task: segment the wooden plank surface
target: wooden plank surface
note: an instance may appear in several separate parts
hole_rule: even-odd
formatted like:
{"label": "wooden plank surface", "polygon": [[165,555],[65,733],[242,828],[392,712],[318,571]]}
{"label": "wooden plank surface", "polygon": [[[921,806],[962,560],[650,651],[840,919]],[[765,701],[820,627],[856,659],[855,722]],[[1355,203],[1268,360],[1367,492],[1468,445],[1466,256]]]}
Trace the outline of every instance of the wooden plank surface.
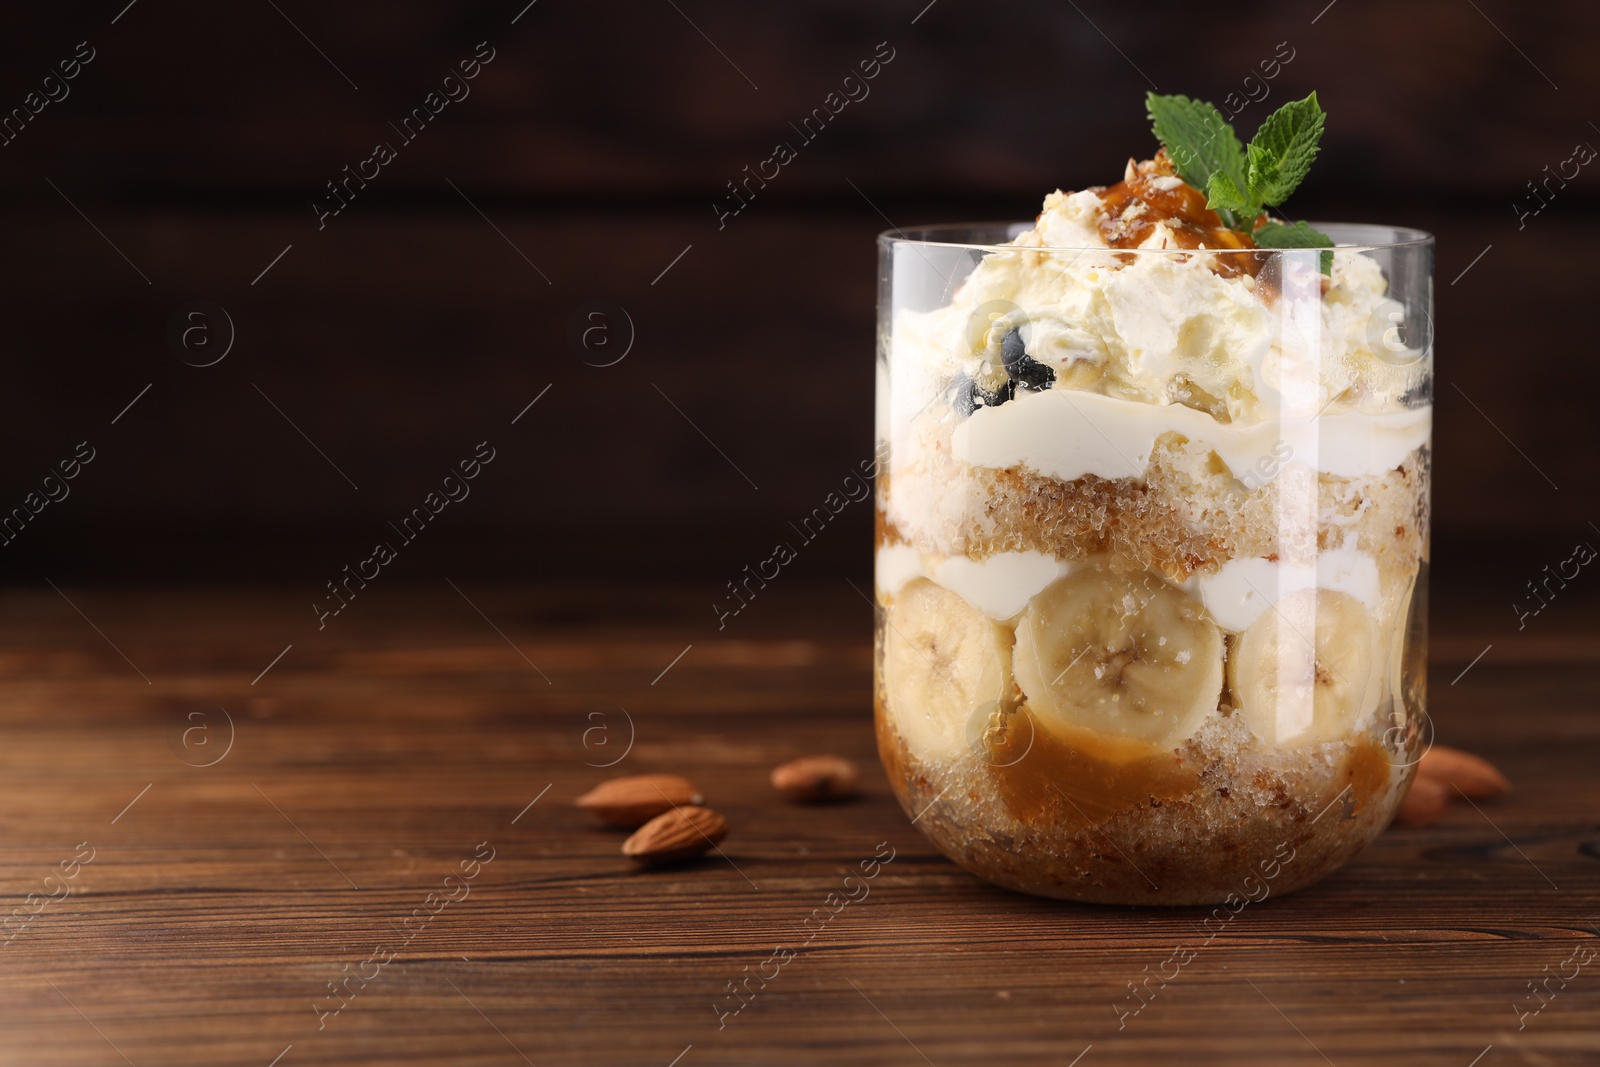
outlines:
{"label": "wooden plank surface", "polygon": [[[1510,638],[1496,617],[1450,612],[1435,643],[1432,683],[1440,738],[1494,757],[1517,784],[1515,794],[1422,830],[1392,830],[1342,872],[1303,893],[1250,906],[1205,946],[1200,909],[1161,911],[1063,905],[991,889],[937,856],[894,804],[871,748],[869,607],[847,587],[775,586],[718,634],[696,588],[482,587],[371,588],[319,632],[309,611],[282,595],[45,589],[0,597],[0,899],[7,913],[58,889],[49,872],[75,869],[70,895],[50,902],[0,952],[0,1065],[592,1064],[1243,1064],[1585,1064],[1600,1056],[1600,974],[1591,962],[1517,1028],[1534,984],[1600,941],[1600,789],[1592,770],[1600,726],[1590,710],[1600,634],[1553,618]],[[691,774],[733,825],[721,855],[684,869],[638,873],[619,855],[620,834],[597,828],[570,801],[606,774],[653,770]],[[862,764],[866,795],[855,803],[804,809],[779,802],[765,780],[774,763],[817,750],[839,752]],[[809,942],[801,925],[862,861],[893,849],[893,860]],[[795,952],[737,1015],[718,1021],[729,983],[762,971],[778,945]],[[1196,954],[1135,1017],[1127,988],[1183,945]],[[328,984],[359,972],[336,1015]],[[445,876],[493,851],[468,882]],[[401,925],[423,907],[443,907],[427,924]],[[1491,637],[1495,650],[1460,675]]]}

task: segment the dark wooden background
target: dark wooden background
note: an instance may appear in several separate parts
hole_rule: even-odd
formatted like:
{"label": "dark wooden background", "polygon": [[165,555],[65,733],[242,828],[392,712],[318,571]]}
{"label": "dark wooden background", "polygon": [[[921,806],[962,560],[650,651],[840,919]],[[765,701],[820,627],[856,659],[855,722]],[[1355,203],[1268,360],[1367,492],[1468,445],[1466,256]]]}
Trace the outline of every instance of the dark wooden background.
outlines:
{"label": "dark wooden background", "polygon": [[[759,557],[870,451],[874,235],[889,224],[1032,215],[1047,190],[1115,179],[1126,156],[1151,150],[1140,99],[1149,86],[1221,99],[1287,40],[1296,56],[1238,121],[1246,131],[1277,103],[1316,87],[1331,116],[1324,157],[1293,207],[1311,217],[1395,221],[1438,233],[1437,547],[1445,575],[1479,576],[1486,550],[1521,545],[1506,593],[1588,531],[1598,475],[1580,436],[1600,389],[1589,313],[1600,216],[1590,167],[1519,231],[1512,201],[1582,140],[1600,146],[1592,67],[1600,10],[1580,2],[1242,0],[1212,20],[1193,5],[913,0],[752,5],[721,2],[271,3],[100,0],[0,10],[0,107],[12,108],[85,39],[98,56],[0,155],[6,358],[0,362],[0,508],[12,508],[81,439],[99,451],[71,492],[0,553],[10,581],[321,582],[361,554],[484,438],[501,458],[399,563],[417,581],[445,573],[523,580],[578,574],[723,580]],[[466,57],[485,39],[497,52],[464,101],[452,104],[320,233],[309,203]],[[884,40],[896,58],[749,208],[719,231],[710,204]],[[237,330],[231,354],[209,369],[184,365],[168,344],[168,319],[192,299],[224,306]],[[575,311],[598,298],[626,308],[638,341],[617,366],[587,367],[567,339]],[[812,579],[867,572],[869,514],[847,511],[795,566]],[[510,420],[549,384],[551,390],[513,427]]]}

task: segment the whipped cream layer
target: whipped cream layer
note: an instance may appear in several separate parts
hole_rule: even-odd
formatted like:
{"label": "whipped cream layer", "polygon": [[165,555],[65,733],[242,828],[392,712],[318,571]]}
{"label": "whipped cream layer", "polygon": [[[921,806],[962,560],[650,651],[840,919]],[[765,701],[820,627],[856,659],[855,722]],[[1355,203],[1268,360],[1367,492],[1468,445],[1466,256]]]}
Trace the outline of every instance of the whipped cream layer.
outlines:
{"label": "whipped cream layer", "polygon": [[1380,609],[1382,599],[1379,569],[1373,557],[1350,545],[1319,552],[1313,565],[1256,558],[1229,559],[1216,573],[1194,575],[1184,587],[1197,594],[1217,625],[1225,630],[1237,633],[1248,629],[1261,615],[1285,598],[1309,588],[1336,591],[1351,595],[1376,616]]}
{"label": "whipped cream layer", "polygon": [[1245,273],[1226,275],[1215,270],[1212,255],[1182,251],[1169,225],[1158,222],[1132,255],[1107,250],[1101,229],[1107,207],[1095,190],[1049,195],[1034,228],[1013,240],[1018,251],[989,254],[964,282],[952,304],[971,310],[1009,300],[1031,356],[1054,367],[1070,386],[1160,405],[1181,402],[1184,393],[1198,389],[1214,399],[1235,422],[1268,418],[1287,403],[1320,410],[1329,403],[1368,407],[1395,399],[1386,386],[1398,384],[1391,368],[1413,363],[1420,354],[1392,348],[1395,303],[1386,299],[1388,284],[1376,259],[1358,252],[1337,252],[1326,277],[1318,269],[1318,251],[1306,250],[1277,255],[1282,268],[1274,285]]}
{"label": "whipped cream layer", "polygon": [[953,430],[952,449],[956,460],[976,466],[1001,469],[1020,467],[1040,475],[1070,481],[1090,474],[1109,479],[1142,478],[1159,436],[1175,432],[1214,451],[1236,477],[1249,480],[1256,488],[1269,483],[1290,461],[1338,477],[1366,477],[1392,470],[1431,436],[1431,407],[1376,414],[1350,410],[1248,423],[1220,423],[1209,414],[1179,405],[1156,405],[1075,390],[1054,389],[1020,396],[1001,406],[980,408]]}
{"label": "whipped cream layer", "polygon": [[883,592],[893,595],[916,577],[926,577],[961,597],[974,607],[997,621],[1009,620],[1021,612],[1032,598],[1058,578],[1070,572],[1072,564],[1035,551],[997,553],[981,560],[921,552],[908,544],[881,546],[876,557],[876,583]]}
{"label": "whipped cream layer", "polygon": [[[1383,602],[1378,567],[1373,557],[1350,544],[1319,553],[1314,563],[1304,564],[1258,558],[1232,559],[1213,573],[1198,573],[1179,587],[1200,599],[1215,623],[1226,632],[1243,633],[1278,602],[1308,588],[1348,593],[1377,615]],[[922,552],[906,543],[880,546],[876,556],[876,585],[881,592],[893,597],[911,581],[922,576],[941,585],[993,619],[1003,622],[1015,618],[1034,597],[1077,565],[1036,551],[998,553],[982,560]]]}
{"label": "whipped cream layer", "polygon": [[[880,432],[904,458],[918,450],[915,424],[929,415],[942,418],[948,396],[970,381],[992,390],[1001,382],[1001,339],[1015,332],[1030,359],[1052,371],[1054,382],[1038,393],[1019,388],[1013,400],[978,407],[955,434],[957,458],[985,467],[1023,466],[1065,480],[1091,473],[1113,478],[1141,476],[1154,439],[1166,431],[1211,444],[1237,477],[1269,466],[1280,439],[1300,463],[1327,474],[1353,478],[1387,471],[1430,438],[1430,407],[1415,402],[1428,374],[1425,353],[1394,347],[1405,323],[1378,260],[1358,250],[1335,250],[1328,275],[1320,273],[1317,250],[1281,251],[1261,277],[1218,269],[1212,252],[1181,249],[1168,225],[1157,223],[1136,251],[1108,248],[1100,230],[1107,208],[1095,189],[1048,196],[1035,226],[1004,248],[986,253],[944,306],[921,312],[902,305],[892,325],[887,363],[889,403],[879,408]],[[905,245],[895,254],[916,255],[919,249]]]}

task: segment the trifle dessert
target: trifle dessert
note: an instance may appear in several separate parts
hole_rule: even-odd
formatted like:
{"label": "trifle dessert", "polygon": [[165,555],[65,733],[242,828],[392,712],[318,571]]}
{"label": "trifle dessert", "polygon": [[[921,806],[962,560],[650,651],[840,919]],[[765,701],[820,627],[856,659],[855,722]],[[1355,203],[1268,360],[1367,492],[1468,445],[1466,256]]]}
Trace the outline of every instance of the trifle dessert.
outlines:
{"label": "trifle dessert", "polygon": [[1409,782],[1423,718],[1431,394],[1431,237],[1409,230],[1286,224],[1275,210],[1308,167],[1324,122],[1314,95],[1269,116],[1248,153],[1213,108],[1178,96],[1149,98],[1161,149],[1107,186],[1049,194],[1035,223],[884,234],[878,396],[876,720],[880,751],[903,808],[941,849],[969,870],[1004,886],[1048,896],[1112,903],[1208,904],[1294,890],[1328,874],[1384,829]]}

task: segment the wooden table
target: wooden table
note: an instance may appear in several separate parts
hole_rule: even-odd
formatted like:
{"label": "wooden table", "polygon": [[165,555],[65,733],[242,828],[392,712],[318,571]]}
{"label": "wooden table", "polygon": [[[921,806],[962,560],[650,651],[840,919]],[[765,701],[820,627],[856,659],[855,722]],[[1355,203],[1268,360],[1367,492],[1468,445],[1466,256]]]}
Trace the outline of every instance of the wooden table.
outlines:
{"label": "wooden table", "polygon": [[[1071,906],[1012,895],[975,880],[936,854],[895,806],[874,755],[869,719],[869,607],[843,583],[819,589],[778,582],[717,633],[704,589],[369,587],[323,630],[295,592],[222,594],[55,589],[11,591],[0,602],[0,893],[6,909],[41,909],[0,952],[0,1065],[584,1064],[1228,1064],[1574,1065],[1600,1061],[1600,958],[1586,964],[1532,1017],[1530,987],[1600,944],[1600,789],[1592,695],[1600,634],[1555,628],[1513,635],[1497,616],[1437,615],[1432,698],[1442,740],[1491,755],[1517,783],[1513,796],[1475,809],[1461,804],[1434,828],[1392,831],[1340,873],[1307,892],[1250,906],[1119,1030],[1129,983],[1200,940],[1198,911]],[[619,855],[620,834],[595,827],[570,801],[607,774],[654,770],[691,774],[733,825],[724,853],[685,869],[640,873]],[[794,808],[771,795],[767,772],[783,759],[817,750],[844,753],[866,770],[864,799],[835,807]],[[883,841],[895,858],[808,943],[801,925]],[[779,945],[797,951],[735,1016],[728,984],[761,970]],[[1493,651],[1450,684],[1491,640]]]}

